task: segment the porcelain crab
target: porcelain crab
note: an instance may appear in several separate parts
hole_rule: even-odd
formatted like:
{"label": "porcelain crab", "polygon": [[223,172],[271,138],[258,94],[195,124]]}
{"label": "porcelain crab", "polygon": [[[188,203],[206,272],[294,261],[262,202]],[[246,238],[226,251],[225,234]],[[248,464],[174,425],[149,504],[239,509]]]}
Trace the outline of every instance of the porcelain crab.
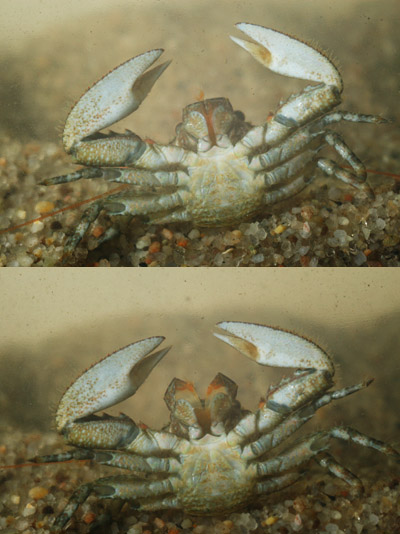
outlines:
{"label": "porcelain crab", "polygon": [[165,401],[171,413],[170,423],[159,432],[136,423],[126,415],[115,416],[94,414],[133,395],[157,363],[165,356],[169,348],[154,351],[163,341],[164,337],[153,337],[128,345],[95,364],[72,383],[61,399],[56,414],[56,428],[74,448],[68,452],[31,459],[36,463],[89,459],[102,464],[127,470],[128,474],[117,474],[82,485],[72,495],[67,505],[55,522],[55,528],[63,528],[90,494],[103,498],[118,498],[132,501],[132,506],[142,510],[181,509],[190,514],[207,515],[227,513],[251,504],[266,495],[292,484],[301,477],[305,467],[312,459],[357,490],[363,488],[360,480],[335,460],[328,452],[331,438],[338,438],[372,448],[400,460],[400,455],[390,446],[348,427],[335,427],[314,433],[277,452],[276,448],[311,418],[323,406],[361,390],[370,384],[371,380],[332,391],[334,371],[333,362],[320,347],[303,337],[275,328],[243,322],[222,322],[217,325],[223,332],[215,335],[260,365],[295,368],[294,374],[271,386],[255,413],[243,409],[236,397],[237,385],[230,379],[219,372],[209,386],[204,400],[199,397],[192,383],[174,378],[165,392]]}
{"label": "porcelain crab", "polygon": [[[111,215],[145,216],[152,223],[168,223],[190,221],[199,226],[226,226],[254,217],[270,205],[298,193],[313,179],[317,168],[367,194],[372,194],[366,182],[366,171],[363,164],[335,131],[328,127],[341,121],[376,123],[388,122],[381,117],[344,111],[331,111],[339,104],[343,85],[339,72],[328,58],[311,46],[278,31],[253,24],[239,23],[236,27],[255,41],[251,42],[232,37],[234,41],[270,70],[285,76],[316,82],[289,98],[261,126],[253,126],[246,121],[242,112],[234,110],[227,98],[214,98],[201,101],[184,107],[182,123],[177,126],[175,139],[168,146],[142,139],[132,132],[103,134],[99,132],[137,109],[170,62],[149,69],[162,53],[162,48],[148,51],[127,61],[102,78],[85,93],[72,109],[66,121],[63,137],[64,149],[84,168],[75,172],[45,180],[44,185],[56,184],[91,178],[127,184],[129,188],[92,203],[84,213],[80,223],[66,243],[65,254],[70,255],[103,209]],[[331,145],[351,170],[342,169],[334,160],[320,156],[320,149]],[[99,243],[115,235],[116,229],[111,227],[98,239]]]}

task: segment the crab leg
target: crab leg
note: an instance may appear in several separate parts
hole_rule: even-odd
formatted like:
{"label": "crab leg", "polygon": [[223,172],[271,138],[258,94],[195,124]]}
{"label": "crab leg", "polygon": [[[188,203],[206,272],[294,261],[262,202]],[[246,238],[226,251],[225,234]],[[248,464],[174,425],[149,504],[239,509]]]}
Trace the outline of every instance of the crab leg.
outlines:
{"label": "crab leg", "polygon": [[273,391],[269,393],[265,404],[258,412],[245,416],[228,435],[228,440],[233,443],[241,443],[254,434],[270,431],[283,421],[289,413],[313,400],[332,386],[332,380],[334,373],[334,367],[328,355],[319,347],[313,343],[299,336],[280,330],[255,324],[236,322],[222,322],[217,325],[231,335],[214,334],[219,338],[234,347],[246,356],[263,365],[282,367],[293,367],[299,369],[291,380],[283,382]]}
{"label": "crab leg", "polygon": [[[54,529],[59,530],[63,528],[72,517],[79,506],[84,503],[91,494],[95,494],[99,498],[106,498],[136,501],[141,498],[151,498],[156,497],[173,492],[176,479],[172,477],[161,480],[149,481],[144,484],[133,476],[124,475],[103,478],[83,485],[73,493],[62,513],[56,519],[53,526]],[[136,508],[142,508],[138,502]]]}
{"label": "crab leg", "polygon": [[256,485],[256,492],[261,495],[265,494],[269,494],[273,492],[278,491],[289,486],[298,480],[304,475],[301,473],[287,473],[280,476],[276,476],[272,479],[259,482]]}
{"label": "crab leg", "polygon": [[307,164],[313,161],[321,147],[317,147],[316,149],[304,151],[291,159],[287,162],[280,165],[268,172],[262,173],[267,189],[271,186],[279,185],[287,181],[297,175],[300,171],[304,171]]}
{"label": "crab leg", "polygon": [[331,438],[337,438],[347,441],[351,441],[360,445],[377,450],[386,455],[395,457],[400,462],[400,454],[390,446],[380,441],[365,435],[349,427],[335,427],[325,431],[319,432],[307,437],[292,448],[273,458],[264,462],[260,462],[253,464],[258,476],[271,476],[304,464],[321,452],[329,448]]}
{"label": "crab leg", "polygon": [[242,457],[249,461],[259,457],[273,449],[281,443],[308,421],[312,418],[317,410],[335,400],[345,397],[361,390],[370,385],[373,380],[369,380],[359,384],[331,392],[327,393],[315,401],[301,408],[292,416],[286,419],[270,432],[264,434],[257,440],[245,446],[242,452]]}
{"label": "crab leg", "polygon": [[[132,198],[127,198],[127,193],[123,191],[123,194],[118,193],[92,203],[83,213],[79,224],[75,229],[73,234],[69,237],[64,247],[64,257],[67,259],[73,252],[87,231],[90,226],[96,219],[103,209],[111,215],[122,215],[139,216],[145,214],[149,216],[150,220],[158,219],[152,215],[175,210],[185,204],[185,198],[190,194],[183,190],[158,196],[142,196],[137,194]],[[164,182],[163,186],[170,185],[169,181],[174,181],[174,177],[163,177],[161,178]],[[103,241],[107,238],[113,237],[117,232],[113,229],[111,229],[108,236],[104,236]],[[157,177],[153,176],[153,184],[157,181],[159,185]],[[137,176],[133,171],[132,178],[136,180]]]}
{"label": "crab leg", "polygon": [[363,485],[360,479],[355,475],[347,469],[338,463],[331,454],[325,452],[319,454],[315,457],[315,461],[324,468],[328,470],[332,474],[337,477],[343,480],[349,485],[356,489],[357,492],[361,492],[363,489]]}

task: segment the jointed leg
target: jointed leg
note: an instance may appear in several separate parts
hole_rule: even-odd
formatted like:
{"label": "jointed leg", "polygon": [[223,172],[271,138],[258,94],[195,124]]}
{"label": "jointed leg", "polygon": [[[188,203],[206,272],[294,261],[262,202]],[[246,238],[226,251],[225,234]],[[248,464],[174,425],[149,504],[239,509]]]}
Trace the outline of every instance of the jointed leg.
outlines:
{"label": "jointed leg", "polygon": [[[332,386],[332,376],[330,372],[326,370],[306,369],[300,370],[295,377],[288,380],[282,380],[274,390],[269,392],[265,403],[257,412],[249,414],[240,420],[233,430],[229,433],[228,438],[231,442],[247,443],[252,436],[257,435],[271,433],[296,410],[307,405],[322,393],[327,390]],[[278,435],[283,430],[276,430]]]}
{"label": "jointed leg", "polygon": [[296,482],[300,478],[302,477],[302,474],[293,472],[294,473],[287,473],[280,476],[277,476],[271,479],[262,481],[256,484],[256,490],[258,494],[268,494],[273,492],[278,491]]}
{"label": "jointed leg", "polygon": [[[56,519],[54,525],[55,529],[62,529],[71,518],[79,506],[86,501],[90,494],[94,494],[100,498],[118,498],[126,500],[138,501],[136,499],[162,496],[164,494],[172,493],[177,480],[172,477],[161,480],[149,481],[141,481],[132,476],[121,475],[110,477],[102,478],[90,483],[85,484],[79,487],[72,495],[67,505],[63,511]],[[140,508],[140,503],[137,507]]]}
{"label": "jointed leg", "polygon": [[184,203],[184,198],[188,193],[183,191],[167,194],[148,196],[138,196],[134,198],[127,198],[127,192],[111,195],[105,199],[97,201],[90,205],[88,209],[84,211],[80,222],[73,233],[68,239],[64,248],[64,254],[66,258],[71,255],[88,230],[90,225],[95,221],[103,209],[112,215],[147,215],[153,220],[152,214],[171,211],[181,207]]}
{"label": "jointed leg", "polygon": [[362,492],[363,488],[363,485],[359,478],[337,462],[332,455],[326,452],[318,454],[315,458],[316,462],[324,468],[329,470],[330,473],[339,478],[343,480],[348,484],[354,488],[359,492]]}
{"label": "jointed leg", "polygon": [[268,452],[280,444],[310,419],[311,419],[317,410],[334,400],[342,398],[352,394],[370,385],[371,380],[355,385],[331,392],[326,393],[321,397],[314,401],[299,409],[288,417],[274,429],[263,435],[258,439],[245,446],[242,452],[242,457],[249,461],[257,458]]}
{"label": "jointed leg", "polygon": [[272,171],[262,173],[268,190],[272,186],[281,185],[300,173],[301,170],[304,175],[305,168],[315,157],[315,156],[321,147],[316,148],[318,149],[305,151],[294,157],[288,161],[276,167]]}
{"label": "jointed leg", "polygon": [[304,176],[300,176],[300,177],[285,185],[283,185],[277,190],[266,193],[265,198],[265,204],[267,205],[274,204],[280,201],[285,200],[295,195],[304,189],[311,182],[312,178],[305,178]]}
{"label": "jointed leg", "polygon": [[366,182],[361,182],[357,179],[356,175],[349,171],[340,167],[335,161],[325,158],[319,158],[317,161],[317,165],[326,175],[330,176],[334,176],[342,181],[351,185],[356,188],[365,192],[369,196],[373,199],[373,193],[369,186]]}
{"label": "jointed leg", "polygon": [[373,448],[384,454],[396,457],[400,462],[400,454],[390,446],[380,441],[365,435],[349,427],[335,427],[331,429],[316,433],[306,438],[290,449],[284,452],[280,455],[264,462],[256,463],[258,476],[271,476],[304,464],[321,452],[329,449],[329,442],[331,438],[337,438],[356,443],[366,447]]}
{"label": "jointed leg", "polygon": [[169,172],[165,171],[152,172],[144,169],[126,168],[116,168],[106,167],[102,168],[96,167],[85,167],[77,171],[64,175],[58,176],[44,180],[41,185],[53,185],[76,181],[82,179],[87,179],[100,178],[112,182],[133,185],[142,187],[150,193],[154,188],[166,186],[176,186],[187,185],[189,177],[184,171]]}

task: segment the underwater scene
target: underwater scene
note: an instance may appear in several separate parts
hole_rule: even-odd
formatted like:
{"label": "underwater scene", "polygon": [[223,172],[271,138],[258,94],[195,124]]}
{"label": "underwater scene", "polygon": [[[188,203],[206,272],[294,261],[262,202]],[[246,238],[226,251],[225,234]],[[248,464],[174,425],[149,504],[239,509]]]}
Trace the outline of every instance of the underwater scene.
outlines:
{"label": "underwater scene", "polygon": [[251,533],[397,533],[400,515],[399,416],[399,317],[398,276],[396,270],[285,270],[251,271],[189,270],[183,279],[178,270],[165,270],[157,283],[152,271],[108,270],[51,270],[33,271],[7,270],[0,283],[8,307],[0,312],[0,529],[7,534],[62,531],[74,532],[234,534]]}
{"label": "underwater scene", "polygon": [[[247,0],[243,2],[201,0],[137,0],[70,2],[43,0],[19,1],[3,0],[0,64],[2,69],[0,136],[0,266],[167,266],[304,267],[331,266],[398,266],[400,236],[398,62],[398,3],[394,0],[375,2],[338,0],[334,1]],[[87,89],[102,77],[102,82],[86,94]],[[122,70],[112,70],[133,57]]]}

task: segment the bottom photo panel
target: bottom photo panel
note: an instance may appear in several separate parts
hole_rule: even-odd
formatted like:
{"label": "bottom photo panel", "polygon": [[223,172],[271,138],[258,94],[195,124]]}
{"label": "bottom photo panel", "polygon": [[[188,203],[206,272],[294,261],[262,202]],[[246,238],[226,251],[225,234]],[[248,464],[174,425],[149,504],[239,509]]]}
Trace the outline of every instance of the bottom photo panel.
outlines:
{"label": "bottom photo panel", "polygon": [[329,534],[400,533],[400,299],[398,271],[390,269],[230,270],[123,270],[44,269],[39,272],[12,270],[1,274],[0,285],[4,304],[0,312],[0,531],[9,534],[40,532],[163,534],[324,533]]}

